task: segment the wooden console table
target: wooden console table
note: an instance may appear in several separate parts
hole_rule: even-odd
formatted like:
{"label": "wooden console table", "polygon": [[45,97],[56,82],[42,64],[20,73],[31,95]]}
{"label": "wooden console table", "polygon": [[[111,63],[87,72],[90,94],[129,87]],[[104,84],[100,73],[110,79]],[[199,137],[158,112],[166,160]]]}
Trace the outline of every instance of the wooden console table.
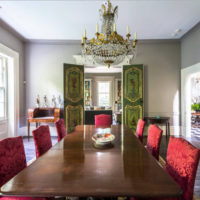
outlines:
{"label": "wooden console table", "polygon": [[165,124],[166,126],[166,140],[169,135],[170,137],[170,117],[159,117],[161,118],[153,117],[144,117],[144,121],[148,124]]}
{"label": "wooden console table", "polygon": [[29,141],[30,131],[30,123],[36,123],[36,128],[37,128],[39,123],[55,123],[60,117],[60,109],[58,108],[36,108],[32,109],[28,109],[27,127],[28,129],[28,139]]}

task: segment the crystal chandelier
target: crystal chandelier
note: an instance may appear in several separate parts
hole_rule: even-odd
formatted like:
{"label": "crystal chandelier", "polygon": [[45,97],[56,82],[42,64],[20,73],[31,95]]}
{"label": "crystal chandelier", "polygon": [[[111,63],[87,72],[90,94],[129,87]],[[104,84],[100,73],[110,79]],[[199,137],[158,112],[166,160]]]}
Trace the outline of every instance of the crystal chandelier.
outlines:
{"label": "crystal chandelier", "polygon": [[86,34],[86,30],[84,30],[84,35],[82,39],[82,54],[83,56],[92,55],[93,60],[98,64],[103,65],[107,65],[109,69],[111,64],[116,65],[122,62],[127,55],[133,55],[133,59],[134,58],[136,54],[137,34],[136,32],[135,35],[133,42],[130,41],[130,30],[128,25],[127,28],[127,32],[126,39],[124,39],[121,35],[117,34],[115,21],[117,16],[118,6],[117,6],[113,8],[111,2],[110,4],[110,0],[109,0],[104,4],[106,5],[103,4],[100,10],[99,9],[101,20],[102,20],[101,33],[98,32],[98,25],[97,23],[96,32],[96,37],[91,39],[92,40],[87,40]]}

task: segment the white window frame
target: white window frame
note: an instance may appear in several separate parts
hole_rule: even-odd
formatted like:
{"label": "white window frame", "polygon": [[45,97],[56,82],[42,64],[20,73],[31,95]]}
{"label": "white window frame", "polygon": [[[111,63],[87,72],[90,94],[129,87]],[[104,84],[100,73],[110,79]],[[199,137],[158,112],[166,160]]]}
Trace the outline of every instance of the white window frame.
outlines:
{"label": "white window frame", "polygon": [[3,87],[0,86],[1,89],[2,87],[5,91],[4,104],[4,112],[5,110],[4,115],[3,117],[0,117],[0,121],[2,121],[7,120],[8,116],[8,61],[6,56],[4,56],[0,55],[0,59],[1,59],[3,64],[5,67],[5,80],[6,78],[5,82],[5,86]]}
{"label": "white window frame", "polygon": [[0,138],[11,137],[19,135],[21,135],[25,129],[20,127],[19,126],[19,121],[20,117],[19,115],[20,111],[19,100],[19,63],[20,59],[19,53],[9,48],[1,43],[0,44],[0,54],[7,57],[8,59],[7,69],[8,73],[8,82],[9,84],[7,85],[8,89],[7,97],[8,101],[7,112],[7,119],[5,120],[0,121]]}
{"label": "white window frame", "polygon": [[99,83],[109,83],[109,105],[108,106],[112,107],[111,102],[111,94],[112,96],[111,91],[111,81],[97,81],[98,86],[97,84],[98,92],[98,97],[97,95],[98,101],[98,106],[102,106],[104,105],[100,105],[99,98],[99,92],[100,94],[99,89]]}

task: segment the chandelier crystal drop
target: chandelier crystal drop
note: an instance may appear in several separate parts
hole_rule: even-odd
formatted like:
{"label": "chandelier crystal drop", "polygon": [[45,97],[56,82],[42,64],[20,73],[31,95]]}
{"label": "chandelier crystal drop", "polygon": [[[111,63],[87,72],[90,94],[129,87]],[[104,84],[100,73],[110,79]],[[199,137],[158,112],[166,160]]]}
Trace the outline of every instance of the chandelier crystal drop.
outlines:
{"label": "chandelier crystal drop", "polygon": [[133,59],[136,55],[137,33],[135,33],[135,36],[133,42],[130,41],[130,30],[128,25],[127,28],[127,32],[126,39],[125,39],[120,35],[117,33],[116,29],[116,25],[115,21],[117,17],[118,6],[117,6],[113,8],[111,3],[110,0],[109,0],[104,4],[106,5],[103,4],[100,10],[99,9],[101,20],[102,20],[101,33],[99,33],[99,28],[97,23],[96,30],[96,37],[91,39],[92,40],[87,40],[86,34],[86,30],[84,30],[84,35],[82,39],[82,55],[86,57],[88,55],[92,55],[93,60],[98,64],[102,65],[106,65],[110,68],[110,65],[116,65],[122,62],[127,55],[133,55]]}

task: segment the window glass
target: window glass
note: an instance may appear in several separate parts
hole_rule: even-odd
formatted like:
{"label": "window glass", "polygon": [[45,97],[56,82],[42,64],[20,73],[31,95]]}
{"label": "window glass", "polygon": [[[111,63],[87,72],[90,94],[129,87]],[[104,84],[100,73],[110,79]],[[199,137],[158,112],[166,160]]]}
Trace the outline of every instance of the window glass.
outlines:
{"label": "window glass", "polygon": [[1,103],[0,101],[0,119],[5,117],[5,110],[4,103]]}
{"label": "window glass", "polygon": [[3,57],[0,57],[0,119],[5,119],[6,117],[6,109],[7,111],[6,105],[7,107],[6,98],[7,93],[6,87],[7,83],[7,79],[6,66],[6,62],[7,58]]}
{"label": "window glass", "polygon": [[98,82],[98,98],[99,106],[110,106],[110,82]]}

